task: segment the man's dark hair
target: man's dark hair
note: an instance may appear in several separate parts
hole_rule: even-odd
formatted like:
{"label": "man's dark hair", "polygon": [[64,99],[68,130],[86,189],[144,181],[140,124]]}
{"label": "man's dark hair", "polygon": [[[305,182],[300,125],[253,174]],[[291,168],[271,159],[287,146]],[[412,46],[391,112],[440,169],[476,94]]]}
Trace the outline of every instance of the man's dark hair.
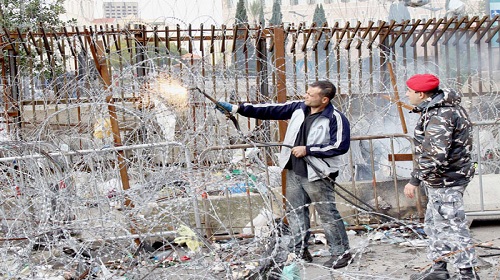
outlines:
{"label": "man's dark hair", "polygon": [[336,91],[336,87],[330,82],[326,80],[322,80],[324,81],[318,81],[314,82],[309,85],[311,87],[317,87],[321,89],[321,90],[320,94],[325,97],[329,98],[331,100],[335,97]]}
{"label": "man's dark hair", "polygon": [[440,87],[438,87],[434,89],[429,91],[423,92],[426,96],[432,97],[437,94],[443,91],[438,88]]}

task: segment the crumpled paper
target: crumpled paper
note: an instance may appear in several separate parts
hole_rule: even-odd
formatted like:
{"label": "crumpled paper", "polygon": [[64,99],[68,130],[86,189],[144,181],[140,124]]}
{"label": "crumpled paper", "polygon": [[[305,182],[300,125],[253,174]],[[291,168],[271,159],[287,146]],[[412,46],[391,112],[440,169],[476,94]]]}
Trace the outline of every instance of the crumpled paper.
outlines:
{"label": "crumpled paper", "polygon": [[204,243],[200,242],[195,232],[193,231],[188,227],[184,225],[182,225],[177,229],[177,233],[179,236],[174,239],[174,242],[180,244],[186,244],[188,248],[192,251],[197,251],[203,244]]}

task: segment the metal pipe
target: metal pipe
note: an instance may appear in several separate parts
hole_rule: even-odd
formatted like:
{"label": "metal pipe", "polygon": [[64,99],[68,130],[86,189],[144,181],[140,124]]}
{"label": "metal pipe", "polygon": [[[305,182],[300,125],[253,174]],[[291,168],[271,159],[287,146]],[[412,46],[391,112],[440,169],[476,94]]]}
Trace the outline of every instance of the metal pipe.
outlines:
{"label": "metal pipe", "polygon": [[483,211],[477,211],[467,212],[466,210],[466,216],[493,216],[500,215],[500,211],[496,210],[492,211],[487,211],[481,210]]}
{"label": "metal pipe", "polygon": [[122,151],[138,149],[155,148],[167,146],[171,145],[184,147],[186,151],[187,149],[183,144],[176,142],[159,142],[161,143],[147,144],[140,144],[134,145],[104,148],[99,150],[91,149],[78,150],[65,152],[61,151],[62,152],[51,152],[44,155],[40,154],[36,155],[28,155],[22,156],[4,157],[0,158],[0,162],[7,162],[16,160],[29,159],[41,159],[46,157],[46,155],[53,157],[60,156],[67,156],[80,155],[94,153],[98,153],[98,154],[102,153],[118,151]]}
{"label": "metal pipe", "polygon": [[[398,212],[398,219],[401,219],[401,208],[399,198],[399,194],[397,182],[396,166],[395,164],[394,157],[393,160],[391,162],[393,170],[393,176],[395,191],[396,200]],[[390,141],[391,152],[394,156],[395,151],[394,144],[394,138],[391,138]]]}

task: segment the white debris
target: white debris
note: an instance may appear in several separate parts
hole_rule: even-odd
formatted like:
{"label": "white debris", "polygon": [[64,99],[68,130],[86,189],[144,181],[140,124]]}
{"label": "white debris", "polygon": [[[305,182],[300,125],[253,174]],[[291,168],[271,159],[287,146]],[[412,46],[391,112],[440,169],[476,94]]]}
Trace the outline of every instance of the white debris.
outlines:
{"label": "white debris", "polygon": [[252,230],[251,227],[252,223],[255,229],[255,236],[261,237],[266,235],[270,233],[272,229],[270,226],[274,221],[278,217],[272,213],[269,209],[262,209],[260,213],[253,219],[253,222],[246,225],[243,229],[243,233],[246,234],[252,234]]}

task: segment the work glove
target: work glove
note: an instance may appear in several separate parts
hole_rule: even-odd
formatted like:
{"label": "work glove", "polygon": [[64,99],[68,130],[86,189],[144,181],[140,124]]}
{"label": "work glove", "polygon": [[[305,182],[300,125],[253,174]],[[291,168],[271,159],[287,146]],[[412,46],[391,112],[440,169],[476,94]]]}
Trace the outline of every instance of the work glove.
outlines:
{"label": "work glove", "polygon": [[[225,102],[217,102],[216,109],[223,113],[225,113],[229,112],[231,114],[235,114],[237,111],[239,106],[235,105]],[[222,107],[223,109],[220,108]],[[225,110],[227,111],[224,111]]]}

